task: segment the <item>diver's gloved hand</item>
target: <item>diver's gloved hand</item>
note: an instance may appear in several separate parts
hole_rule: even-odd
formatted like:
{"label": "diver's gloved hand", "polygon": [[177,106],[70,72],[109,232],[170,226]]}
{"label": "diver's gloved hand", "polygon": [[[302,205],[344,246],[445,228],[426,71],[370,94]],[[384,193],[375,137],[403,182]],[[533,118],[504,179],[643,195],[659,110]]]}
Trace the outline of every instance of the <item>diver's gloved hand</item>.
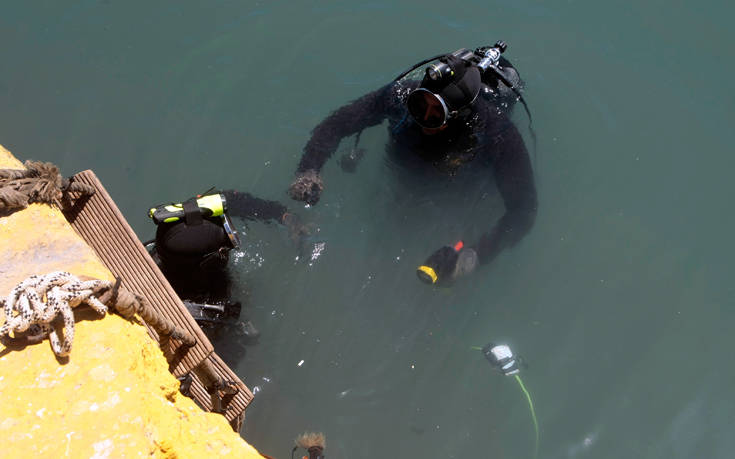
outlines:
{"label": "diver's gloved hand", "polygon": [[317,203],[324,188],[323,182],[317,171],[311,169],[300,173],[289,187],[288,193],[292,199],[305,202],[311,205],[313,205]]}
{"label": "diver's gloved hand", "polygon": [[288,230],[289,236],[294,243],[298,243],[305,237],[310,235],[311,231],[308,225],[304,224],[300,217],[293,213],[287,212],[281,217],[281,221]]}
{"label": "diver's gloved hand", "polygon": [[458,278],[468,274],[474,271],[478,264],[478,255],[474,249],[465,247],[461,241],[453,246],[444,246],[433,253],[417,270],[417,274],[420,280],[430,284],[447,284],[452,282]]}

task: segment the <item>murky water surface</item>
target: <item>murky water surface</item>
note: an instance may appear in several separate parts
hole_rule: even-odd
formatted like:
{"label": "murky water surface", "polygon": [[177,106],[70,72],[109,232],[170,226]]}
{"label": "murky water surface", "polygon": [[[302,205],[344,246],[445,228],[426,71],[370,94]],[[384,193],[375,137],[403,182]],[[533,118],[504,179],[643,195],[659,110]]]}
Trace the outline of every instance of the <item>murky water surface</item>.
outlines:
{"label": "murky water surface", "polygon": [[[246,1],[85,1],[5,1],[0,16],[0,142],[20,157],[54,161],[68,174],[90,168],[100,177],[142,240],[155,233],[145,214],[150,204],[181,199],[214,186],[240,189],[287,203],[286,189],[311,129],[333,109],[383,84],[411,64],[429,55],[506,40],[507,54],[524,76],[539,143],[535,166],[540,205],[535,228],[518,246],[452,289],[431,289],[417,281],[413,269],[433,250],[460,237],[472,240],[504,212],[492,181],[481,180],[414,186],[398,180],[385,156],[386,127],[365,130],[360,143],[368,151],[356,174],[345,174],[332,160],[322,172],[328,188],[314,209],[288,204],[320,229],[301,251],[277,225],[248,224],[246,243],[233,264],[240,298],[250,291],[246,312],[263,333],[257,344],[244,345],[236,335],[217,338],[217,349],[257,393],[242,433],[265,453],[287,458],[294,435],[308,429],[327,433],[329,457],[354,458],[382,457],[517,458],[533,456],[534,423],[517,382],[492,371],[480,353],[469,348],[492,341],[509,343],[530,365],[521,375],[533,398],[540,428],[540,458],[731,458],[734,451],[733,285],[733,149],[735,113],[732,5],[724,2],[547,2],[532,0],[250,2]],[[351,148],[346,140],[336,156]]]}

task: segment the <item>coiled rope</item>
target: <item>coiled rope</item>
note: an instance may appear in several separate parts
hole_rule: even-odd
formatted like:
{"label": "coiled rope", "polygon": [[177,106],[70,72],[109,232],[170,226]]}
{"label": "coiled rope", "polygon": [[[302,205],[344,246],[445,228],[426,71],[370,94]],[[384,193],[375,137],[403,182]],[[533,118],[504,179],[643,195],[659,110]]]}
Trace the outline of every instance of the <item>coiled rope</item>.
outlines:
{"label": "coiled rope", "polygon": [[[43,276],[31,276],[17,285],[4,301],[5,322],[0,329],[0,338],[8,338],[11,332],[16,338],[19,333],[28,331],[35,341],[49,336],[52,349],[57,356],[62,357],[68,356],[73,342],[74,334],[74,317],[71,309],[82,303],[86,303],[103,316],[108,309],[93,294],[106,284],[102,280],[82,281],[67,272],[56,272]],[[59,314],[63,317],[64,333],[61,337],[51,324]]]}
{"label": "coiled rope", "polygon": [[[18,284],[4,300],[0,300],[0,306],[4,311],[4,322],[0,328],[0,341],[5,342],[24,338],[31,342],[39,342],[48,336],[53,352],[59,357],[68,357],[73,344],[75,323],[72,309],[81,304],[87,304],[103,316],[111,308],[130,321],[137,314],[157,333],[161,347],[166,355],[170,339],[179,340],[187,349],[197,344],[194,336],[155,311],[144,297],[120,288],[120,277],[115,283],[95,279],[83,281],[67,272],[53,272],[42,276],[32,276]],[[33,203],[43,203],[67,209],[72,206],[72,192],[79,197],[92,195],[96,192],[93,186],[63,178],[60,174],[58,167],[50,163],[26,161],[23,169],[0,169],[0,212],[11,212],[22,209]],[[192,369],[211,396],[212,411],[223,413],[232,398],[240,391],[236,382],[225,380],[208,360],[204,360]],[[53,323],[60,314],[63,319],[63,335],[56,330]],[[240,413],[238,427],[242,422]]]}
{"label": "coiled rope", "polygon": [[[119,278],[115,283],[101,280],[82,280],[67,272],[53,272],[42,276],[34,275],[19,283],[2,302],[5,316],[4,322],[0,329],[0,339],[19,338],[23,335],[32,342],[38,342],[48,336],[54,353],[60,357],[68,356],[73,345],[75,323],[72,309],[82,304],[86,304],[103,316],[110,307],[129,320],[137,313],[161,336],[180,340],[187,346],[192,346],[197,342],[193,336],[156,312],[143,297],[120,288]],[[63,334],[58,333],[52,324],[60,314],[63,319]]]}
{"label": "coiled rope", "polygon": [[[126,319],[131,319],[137,314],[156,331],[162,345],[172,338],[181,341],[187,348],[196,345],[195,337],[154,310],[144,297],[121,288],[119,277],[115,283],[98,279],[82,280],[67,272],[58,271],[43,275],[33,275],[16,285],[5,299],[0,300],[0,304],[5,315],[4,322],[0,328],[0,340],[4,342],[23,339],[33,342],[39,342],[48,336],[54,354],[59,357],[68,357],[73,344],[75,327],[73,308],[85,303],[102,315],[113,309]],[[204,360],[192,369],[210,396],[213,412],[224,413],[230,401],[239,391],[238,383],[223,378],[208,360]],[[59,333],[53,325],[59,314],[63,319],[63,334]]]}

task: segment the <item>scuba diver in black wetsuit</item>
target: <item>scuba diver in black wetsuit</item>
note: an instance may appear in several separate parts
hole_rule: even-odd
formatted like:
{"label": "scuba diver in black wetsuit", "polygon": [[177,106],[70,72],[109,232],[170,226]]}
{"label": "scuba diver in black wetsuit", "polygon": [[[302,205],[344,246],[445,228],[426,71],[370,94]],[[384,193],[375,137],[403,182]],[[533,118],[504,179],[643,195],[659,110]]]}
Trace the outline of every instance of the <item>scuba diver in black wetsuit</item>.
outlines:
{"label": "scuba diver in black wetsuit", "polygon": [[[215,324],[233,324],[240,316],[240,303],[230,301],[230,291],[231,281],[226,269],[230,250],[240,247],[239,237],[228,216],[235,216],[247,219],[255,219],[265,222],[276,221],[285,225],[293,239],[303,235],[307,232],[297,215],[290,213],[281,203],[256,198],[249,194],[227,189],[221,193],[201,195],[178,204],[163,205],[150,209],[149,215],[157,226],[155,244],[151,253],[169,282],[202,328],[210,328]],[[249,338],[256,338],[259,334],[250,321],[244,321],[242,331]]]}
{"label": "scuba diver in black wetsuit", "polygon": [[[460,241],[456,245],[443,247],[433,253],[417,271],[420,278],[430,283],[445,283],[473,271],[478,263],[487,264],[504,249],[517,243],[533,226],[537,209],[537,198],[530,158],[521,135],[510,119],[510,112],[517,99],[527,108],[519,91],[521,80],[516,70],[501,54],[506,48],[505,43],[499,42],[492,47],[483,47],[475,50],[461,49],[451,54],[425,60],[403,73],[391,83],[338,109],[315,127],[296,171],[296,178],[289,188],[289,194],[294,199],[312,204],[317,202],[324,187],[319,172],[344,137],[355,134],[359,135],[363,129],[380,124],[387,118],[390,137],[389,151],[401,157],[417,157],[451,176],[464,165],[482,158],[492,163],[496,184],[505,205],[505,213],[490,231],[483,234],[475,244],[469,246]],[[413,70],[436,59],[440,60],[427,68],[422,81],[403,79]]]}

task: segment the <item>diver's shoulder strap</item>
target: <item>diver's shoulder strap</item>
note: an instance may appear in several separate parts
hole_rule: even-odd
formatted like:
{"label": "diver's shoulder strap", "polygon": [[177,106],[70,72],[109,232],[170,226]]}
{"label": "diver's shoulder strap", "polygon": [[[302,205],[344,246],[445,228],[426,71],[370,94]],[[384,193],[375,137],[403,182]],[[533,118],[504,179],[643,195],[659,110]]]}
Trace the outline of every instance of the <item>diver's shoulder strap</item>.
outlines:
{"label": "diver's shoulder strap", "polygon": [[202,223],[203,219],[202,212],[195,198],[192,198],[183,202],[182,205],[184,213],[186,225],[190,226],[199,225]]}

